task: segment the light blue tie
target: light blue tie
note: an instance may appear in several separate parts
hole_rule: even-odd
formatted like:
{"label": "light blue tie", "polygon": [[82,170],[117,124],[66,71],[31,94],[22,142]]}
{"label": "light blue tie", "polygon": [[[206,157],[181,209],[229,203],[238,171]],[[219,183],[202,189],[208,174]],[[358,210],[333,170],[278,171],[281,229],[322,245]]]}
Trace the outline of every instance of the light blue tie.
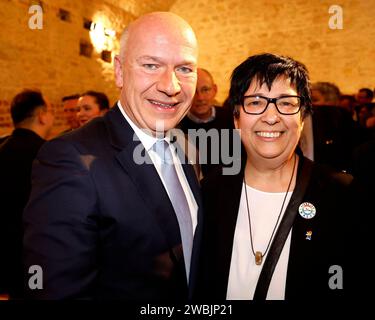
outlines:
{"label": "light blue tie", "polygon": [[187,277],[187,282],[189,279],[190,265],[193,241],[193,232],[192,223],[189,206],[183,189],[177,174],[173,161],[172,153],[171,153],[168,142],[160,138],[154,145],[154,150],[159,156],[161,160],[161,174],[163,179],[178,220],[182,242],[185,265]]}

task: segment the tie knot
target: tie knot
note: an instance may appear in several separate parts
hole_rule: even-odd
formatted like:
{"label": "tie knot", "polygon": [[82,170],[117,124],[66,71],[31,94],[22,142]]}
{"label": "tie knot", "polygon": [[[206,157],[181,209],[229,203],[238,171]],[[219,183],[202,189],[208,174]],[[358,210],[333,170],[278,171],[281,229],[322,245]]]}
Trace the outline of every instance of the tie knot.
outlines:
{"label": "tie knot", "polygon": [[153,150],[157,153],[160,158],[162,162],[169,164],[173,164],[173,161],[172,154],[169,147],[169,143],[163,139],[161,139],[156,141],[153,147]]}

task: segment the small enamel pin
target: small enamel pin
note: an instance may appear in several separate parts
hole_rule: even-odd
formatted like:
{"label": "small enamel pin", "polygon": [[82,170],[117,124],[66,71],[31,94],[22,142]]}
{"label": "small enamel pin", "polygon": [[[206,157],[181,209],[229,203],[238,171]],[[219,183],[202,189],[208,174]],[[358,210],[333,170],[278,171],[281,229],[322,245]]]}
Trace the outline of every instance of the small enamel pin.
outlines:
{"label": "small enamel pin", "polygon": [[312,235],[312,231],[310,230],[306,232],[306,240],[311,240]]}
{"label": "small enamel pin", "polygon": [[308,202],[303,202],[299,207],[299,212],[300,216],[306,219],[311,219],[315,216],[316,212],[316,209],[314,205]]}

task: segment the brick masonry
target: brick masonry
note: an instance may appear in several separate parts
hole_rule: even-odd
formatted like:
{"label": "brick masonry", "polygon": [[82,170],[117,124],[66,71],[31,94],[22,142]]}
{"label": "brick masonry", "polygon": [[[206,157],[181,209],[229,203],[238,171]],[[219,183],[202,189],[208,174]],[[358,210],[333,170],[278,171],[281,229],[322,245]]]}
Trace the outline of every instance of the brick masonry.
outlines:
{"label": "brick masonry", "polygon": [[[17,0],[0,0],[0,99],[0,135],[8,133],[13,129],[9,113],[9,105],[13,96],[24,88],[39,88],[55,108],[56,119],[53,135],[65,130],[61,105],[61,98],[66,95],[83,92],[87,90],[96,90],[104,92],[109,96],[111,104],[115,102],[118,95],[118,90],[115,85],[112,64],[102,60],[100,53],[94,50],[91,58],[79,55],[81,41],[90,43],[89,31],[83,27],[83,20],[102,21],[105,26],[115,31],[118,39],[125,26],[137,16],[147,12],[161,9],[168,10],[171,4],[148,0],[141,2],[134,0],[121,1],[117,0],[81,0],[77,1],[69,0],[41,0],[43,11],[43,29],[29,29],[29,19],[33,15],[29,13],[29,7],[33,4],[39,4],[41,1]],[[70,13],[70,21],[62,21],[58,16],[60,8]],[[113,49],[114,54],[118,52],[118,42],[116,39]]]}
{"label": "brick masonry", "polygon": [[[219,87],[218,100],[223,101],[227,94],[231,70],[249,55],[262,52],[272,52],[291,56],[305,63],[310,71],[312,81],[328,81],[336,83],[344,93],[353,93],[363,86],[374,88],[375,60],[375,8],[373,1],[359,0],[343,0],[338,3],[324,0],[293,0],[286,2],[275,0],[259,1],[237,0],[167,0],[91,0],[43,0],[43,30],[31,30],[28,26],[30,15],[28,11],[30,5],[40,1],[18,0],[0,0],[0,135],[11,132],[12,127],[9,111],[9,104],[13,96],[24,88],[40,88],[55,108],[56,118],[54,134],[62,131],[64,127],[60,100],[62,96],[85,91],[91,89],[105,92],[114,104],[118,95],[118,90],[115,86],[112,63],[105,62],[100,57],[100,53],[94,51],[91,58],[79,55],[79,45],[81,41],[90,42],[89,31],[83,27],[83,18],[94,21],[102,20],[108,28],[115,30],[117,38],[125,26],[136,17],[144,13],[157,10],[172,11],[184,17],[195,28],[200,46],[200,66],[211,70]],[[343,30],[333,30],[328,27],[329,16],[328,7],[336,4],[343,8]],[[70,12],[70,21],[62,21],[58,16],[60,8]],[[114,41],[113,52],[118,51],[118,42]]]}
{"label": "brick masonry", "polygon": [[[344,93],[355,93],[361,87],[375,88],[375,2],[363,0],[342,0],[336,1],[318,0],[293,0],[289,1],[271,0],[254,1],[244,0],[199,0],[193,1],[177,0],[170,10],[180,15],[188,21],[196,31],[200,48],[200,66],[212,71],[219,88],[218,100],[223,101],[227,94],[231,72],[236,66],[250,55],[258,53],[267,52],[288,55],[306,64],[310,72],[312,81],[327,81],[336,83]],[[343,30],[333,30],[329,28],[328,21],[331,16],[328,12],[331,5],[340,5],[343,10]]]}

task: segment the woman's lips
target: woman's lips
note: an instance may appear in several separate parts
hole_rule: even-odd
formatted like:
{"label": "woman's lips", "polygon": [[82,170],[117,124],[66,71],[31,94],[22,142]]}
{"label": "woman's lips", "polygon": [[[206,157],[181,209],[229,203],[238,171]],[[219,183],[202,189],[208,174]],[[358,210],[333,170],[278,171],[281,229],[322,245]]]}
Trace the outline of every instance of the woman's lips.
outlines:
{"label": "woman's lips", "polygon": [[276,138],[280,137],[283,132],[284,131],[256,131],[256,135],[257,135],[264,138]]}

